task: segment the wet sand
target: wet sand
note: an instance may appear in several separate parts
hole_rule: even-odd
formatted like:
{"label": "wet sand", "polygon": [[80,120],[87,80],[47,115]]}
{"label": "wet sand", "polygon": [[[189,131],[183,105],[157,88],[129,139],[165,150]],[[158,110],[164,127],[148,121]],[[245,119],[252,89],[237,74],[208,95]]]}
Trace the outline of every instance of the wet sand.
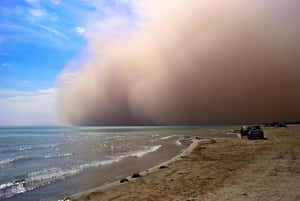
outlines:
{"label": "wet sand", "polygon": [[233,138],[220,138],[200,143],[189,153],[170,163],[167,168],[155,170],[139,178],[132,180],[128,183],[97,189],[73,198],[74,201],[95,201],[122,200],[126,201],[143,200],[147,201],[168,200],[227,201],[225,200],[236,201],[258,200],[263,201],[277,200],[288,201],[300,201],[300,195],[300,126],[290,126],[287,128],[264,128],[266,140],[252,140]]}

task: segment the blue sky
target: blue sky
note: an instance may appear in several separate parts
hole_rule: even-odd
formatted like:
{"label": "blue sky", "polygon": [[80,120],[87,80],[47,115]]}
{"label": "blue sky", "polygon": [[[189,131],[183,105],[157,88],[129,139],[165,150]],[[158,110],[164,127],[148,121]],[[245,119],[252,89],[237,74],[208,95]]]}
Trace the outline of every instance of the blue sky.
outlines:
{"label": "blue sky", "polygon": [[1,0],[0,3],[0,125],[44,125],[55,124],[56,109],[55,104],[55,91],[57,77],[64,68],[73,61],[81,57],[87,46],[87,34],[92,23],[104,21],[107,16],[107,10],[112,10],[123,17],[128,19],[132,18],[130,5],[128,0],[21,0]]}

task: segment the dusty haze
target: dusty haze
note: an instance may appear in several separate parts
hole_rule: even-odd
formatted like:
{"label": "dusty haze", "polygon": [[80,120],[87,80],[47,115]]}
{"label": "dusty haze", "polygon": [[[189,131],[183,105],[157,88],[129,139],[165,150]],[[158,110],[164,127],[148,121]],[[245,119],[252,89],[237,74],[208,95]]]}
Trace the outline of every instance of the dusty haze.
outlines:
{"label": "dusty haze", "polygon": [[148,124],[218,124],[272,121],[294,121],[300,119],[300,97],[299,88],[300,66],[300,22],[299,17],[300,1],[296,0],[287,1],[251,0],[189,0],[185,1],[179,0],[141,0],[132,3],[139,20],[135,21],[135,26],[123,26],[122,19],[107,19],[99,32],[92,34],[89,38],[89,44],[92,51],[92,57],[85,60],[83,65],[75,72],[67,68],[61,74],[59,80],[59,106],[60,118],[63,122],[78,125],[125,125]]}

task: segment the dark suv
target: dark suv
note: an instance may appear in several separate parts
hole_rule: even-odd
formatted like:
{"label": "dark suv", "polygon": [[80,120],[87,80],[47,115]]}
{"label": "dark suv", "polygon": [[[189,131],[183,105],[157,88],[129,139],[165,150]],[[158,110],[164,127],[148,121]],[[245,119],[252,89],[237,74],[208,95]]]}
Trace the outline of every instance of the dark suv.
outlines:
{"label": "dark suv", "polygon": [[248,139],[264,139],[264,133],[260,126],[258,125],[251,125],[249,126],[242,126],[241,131],[241,135],[244,136],[248,136]]}

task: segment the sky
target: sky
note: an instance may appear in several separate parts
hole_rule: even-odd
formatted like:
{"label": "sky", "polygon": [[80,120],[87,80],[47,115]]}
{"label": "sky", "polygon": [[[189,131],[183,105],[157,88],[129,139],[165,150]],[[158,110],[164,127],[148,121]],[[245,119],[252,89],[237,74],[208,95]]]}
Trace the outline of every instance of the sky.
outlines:
{"label": "sky", "polygon": [[300,117],[299,93],[300,57],[300,27],[299,14],[300,2],[296,0],[287,1],[249,0],[123,0],[0,0],[0,125],[58,125],[65,124],[89,126],[114,125],[175,124],[229,124],[283,121],[299,121]]}
{"label": "sky", "polygon": [[89,26],[95,22],[100,23],[105,19],[109,12],[108,10],[113,8],[119,11],[125,18],[130,17],[127,0],[102,0],[98,1],[90,0],[1,0],[0,3],[0,125],[50,125],[57,124],[56,117],[56,91],[57,87],[56,80],[61,71],[67,66],[73,63],[80,62],[78,58],[88,55],[87,40],[93,29],[88,32]]}

